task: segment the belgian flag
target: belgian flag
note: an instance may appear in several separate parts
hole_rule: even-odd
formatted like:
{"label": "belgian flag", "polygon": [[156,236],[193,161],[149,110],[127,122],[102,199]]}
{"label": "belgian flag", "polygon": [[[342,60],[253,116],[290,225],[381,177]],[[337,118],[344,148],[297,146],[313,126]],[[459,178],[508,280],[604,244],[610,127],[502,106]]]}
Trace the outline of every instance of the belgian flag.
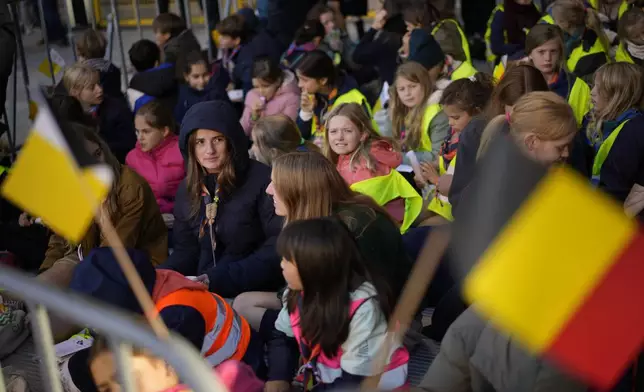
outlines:
{"label": "belgian flag", "polygon": [[67,126],[61,126],[44,98],[29,135],[1,190],[2,195],[19,207],[33,216],[40,217],[45,225],[72,242],[78,242],[82,239],[98,208],[105,198],[110,189],[113,178],[112,170],[108,165],[99,162],[86,151],[83,138]]}
{"label": "belgian flag", "polygon": [[548,169],[525,156],[514,142],[503,135],[494,142],[481,162],[476,177],[459,206],[459,216],[454,224],[451,250],[455,263],[466,276],[463,285],[465,298],[494,324],[515,338],[536,355],[547,357],[578,378],[600,388],[610,388],[643,346],[644,338],[644,240],[636,222],[626,217],[621,206],[589,185],[588,181],[567,168],[559,167]]}

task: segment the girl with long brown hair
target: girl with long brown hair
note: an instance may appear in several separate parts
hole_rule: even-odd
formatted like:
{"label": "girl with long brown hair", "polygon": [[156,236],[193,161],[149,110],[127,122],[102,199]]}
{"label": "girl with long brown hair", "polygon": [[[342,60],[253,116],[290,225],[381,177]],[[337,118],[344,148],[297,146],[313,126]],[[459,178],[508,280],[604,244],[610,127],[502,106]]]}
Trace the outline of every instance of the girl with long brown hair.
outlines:
{"label": "girl with long brown hair", "polygon": [[[392,137],[401,145],[403,152],[414,151],[419,161],[425,161],[432,162],[437,158],[442,142],[449,133],[449,125],[447,117],[442,111],[438,102],[429,101],[434,89],[427,70],[421,65],[414,62],[407,62],[399,67],[396,73],[395,84],[391,87],[389,108],[392,127]],[[403,162],[409,164],[408,158],[404,157]]]}
{"label": "girl with long brown hair", "polygon": [[181,127],[179,144],[187,164],[187,178],[180,185],[176,196],[174,212],[175,220],[173,229],[174,251],[163,267],[175,270],[186,275],[197,275],[199,280],[209,285],[210,290],[228,298],[234,297],[243,292],[257,290],[277,290],[283,283],[279,270],[279,259],[275,253],[274,242],[282,227],[282,220],[275,216],[271,198],[266,195],[264,191],[270,182],[270,168],[248,157],[249,142],[231,105],[222,101],[210,101],[196,104],[189,110]]}

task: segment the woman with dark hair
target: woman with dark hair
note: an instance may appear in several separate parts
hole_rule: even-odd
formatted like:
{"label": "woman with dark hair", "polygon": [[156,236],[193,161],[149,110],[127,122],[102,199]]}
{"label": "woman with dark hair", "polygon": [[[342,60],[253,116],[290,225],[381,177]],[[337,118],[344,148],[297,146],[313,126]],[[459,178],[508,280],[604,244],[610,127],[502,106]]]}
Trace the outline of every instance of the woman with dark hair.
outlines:
{"label": "woman with dark hair", "polygon": [[282,70],[276,60],[267,57],[256,59],[253,66],[252,77],[253,88],[247,93],[245,101],[245,107],[240,121],[246,135],[250,136],[253,127],[260,118],[278,114],[283,114],[294,120],[296,120],[300,102],[300,93],[295,76],[290,70]]}
{"label": "woman with dark hair", "polygon": [[208,285],[211,290],[226,298],[232,298],[245,291],[276,291],[284,284],[274,244],[282,226],[282,219],[276,217],[271,197],[264,193],[270,181],[270,168],[248,157],[249,142],[231,105],[223,100],[197,103],[189,110],[181,126],[179,145],[187,165],[187,177],[180,185],[175,199],[173,235],[174,251],[162,267],[175,270],[185,275],[198,275],[198,280]]}

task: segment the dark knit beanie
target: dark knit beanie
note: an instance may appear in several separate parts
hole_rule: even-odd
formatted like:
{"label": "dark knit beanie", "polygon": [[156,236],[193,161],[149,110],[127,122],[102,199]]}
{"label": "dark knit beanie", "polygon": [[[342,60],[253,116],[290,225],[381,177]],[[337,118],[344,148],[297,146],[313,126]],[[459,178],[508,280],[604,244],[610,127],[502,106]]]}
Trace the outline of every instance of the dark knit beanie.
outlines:
{"label": "dark knit beanie", "polygon": [[429,70],[437,65],[442,64],[445,60],[445,55],[437,42],[431,34],[422,29],[416,29],[411,32],[409,47],[409,55],[407,60],[416,62],[422,65]]}

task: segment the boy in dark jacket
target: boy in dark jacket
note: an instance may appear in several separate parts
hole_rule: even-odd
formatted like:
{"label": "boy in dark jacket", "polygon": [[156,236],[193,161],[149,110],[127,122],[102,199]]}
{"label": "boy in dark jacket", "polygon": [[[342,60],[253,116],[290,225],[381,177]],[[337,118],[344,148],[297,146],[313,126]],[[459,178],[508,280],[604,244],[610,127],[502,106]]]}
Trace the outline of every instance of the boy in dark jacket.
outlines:
{"label": "boy in dark jacket", "polygon": [[248,9],[242,9],[237,14],[228,16],[218,24],[217,29],[220,35],[219,42],[219,47],[225,51],[221,64],[228,73],[234,89],[241,89],[244,95],[253,88],[252,81],[252,68],[255,59],[261,57],[269,57],[278,62],[281,54],[279,44],[268,34],[262,30],[257,31],[258,22],[253,12],[248,12]]}
{"label": "boy in dark jacket", "polygon": [[177,15],[170,13],[164,13],[157,16],[154,20],[152,26],[156,42],[158,46],[163,52],[163,57],[162,62],[176,65],[181,62],[186,55],[194,51],[202,51],[201,46],[191,29],[187,29],[185,22]]}
{"label": "boy in dark jacket", "polygon": [[[161,267],[174,270],[187,275],[199,275],[200,281],[209,283],[210,290],[226,298],[231,298],[248,291],[277,291],[284,283],[275,244],[283,223],[282,219],[276,216],[272,199],[265,191],[270,182],[270,168],[248,157],[249,141],[231,104],[219,101],[197,103],[189,110],[181,127],[179,144],[189,169],[193,168],[201,175],[187,177],[193,179],[190,184],[186,178],[180,185],[175,199],[173,236],[174,251]],[[221,169],[234,173],[234,183],[219,182],[219,177],[224,173],[201,174],[205,169],[197,158],[197,142],[190,137],[193,133],[201,134],[205,138],[225,138],[225,157],[219,156],[227,161]],[[202,197],[203,188],[210,196],[218,195],[213,227],[206,220],[206,197]],[[199,203],[197,215],[193,213],[195,196]]]}
{"label": "boy in dark jacket", "polygon": [[131,62],[137,72],[131,79],[127,93],[130,106],[135,114],[142,105],[148,102],[155,99],[159,100],[168,110],[172,110],[176,106],[178,91],[178,85],[175,77],[176,73],[175,66],[170,63],[161,63],[161,54],[160,50],[155,43],[147,39],[143,39],[134,43],[128,53]]}
{"label": "boy in dark jacket", "polygon": [[121,70],[108,60],[104,59],[107,46],[107,42],[102,32],[92,29],[87,29],[81,35],[76,42],[76,49],[78,56],[78,60],[90,66],[100,72],[100,82],[103,89],[106,94],[117,97],[122,96],[121,87]]}

